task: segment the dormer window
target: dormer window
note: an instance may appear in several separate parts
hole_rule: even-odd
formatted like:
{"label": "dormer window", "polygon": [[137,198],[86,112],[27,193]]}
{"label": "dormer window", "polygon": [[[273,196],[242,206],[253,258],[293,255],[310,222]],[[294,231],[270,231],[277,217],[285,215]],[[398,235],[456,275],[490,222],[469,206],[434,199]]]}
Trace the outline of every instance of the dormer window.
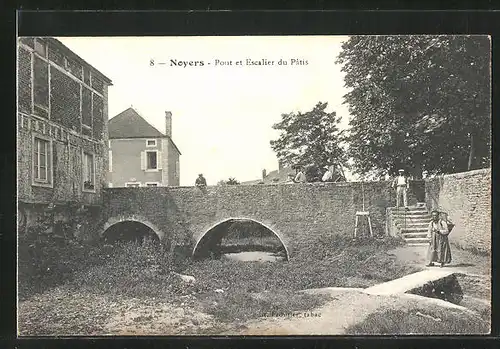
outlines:
{"label": "dormer window", "polygon": [[65,62],[64,66],[66,70],[76,77],[78,77],[80,80],[82,77],[82,66],[73,60],[67,57],[65,57]]}
{"label": "dormer window", "polygon": [[45,57],[47,57],[47,47],[46,43],[38,39],[35,40],[34,48],[35,52],[37,52],[40,56]]}

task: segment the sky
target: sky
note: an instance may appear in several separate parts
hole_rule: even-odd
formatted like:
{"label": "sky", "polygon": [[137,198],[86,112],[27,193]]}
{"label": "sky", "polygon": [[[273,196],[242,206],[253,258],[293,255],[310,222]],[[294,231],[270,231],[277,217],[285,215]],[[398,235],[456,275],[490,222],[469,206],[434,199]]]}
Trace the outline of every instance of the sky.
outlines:
{"label": "sky", "polygon": [[[109,119],[132,106],[145,119],[160,131],[165,131],[165,111],[172,112],[172,138],[181,152],[180,163],[180,185],[193,185],[198,173],[203,173],[209,185],[214,185],[220,180],[233,177],[240,181],[260,179],[263,168],[268,172],[278,169],[278,161],[270,146],[270,140],[278,138],[279,133],[272,129],[272,125],[280,121],[283,113],[310,111],[318,102],[328,102],[327,112],[336,111],[342,118],[340,129],[347,128],[349,116],[347,106],[342,104],[344,94],[348,93],[344,86],[344,76],[335,60],[340,52],[342,42],[349,38],[342,36],[267,36],[205,37],[57,37],[61,42],[113,81],[109,89]],[[247,59],[254,61],[274,61],[274,65],[247,65]],[[281,58],[289,65],[277,65]],[[171,61],[192,63],[174,65]]]}

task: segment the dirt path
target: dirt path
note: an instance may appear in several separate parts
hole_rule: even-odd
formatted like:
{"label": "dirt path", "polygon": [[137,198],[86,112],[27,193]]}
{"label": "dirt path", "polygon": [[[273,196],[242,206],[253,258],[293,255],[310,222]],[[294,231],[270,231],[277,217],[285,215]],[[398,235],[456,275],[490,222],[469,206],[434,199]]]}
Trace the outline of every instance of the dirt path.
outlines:
{"label": "dirt path", "polygon": [[[379,310],[402,310],[406,312],[420,313],[425,316],[426,312],[430,312],[437,306],[442,306],[433,301],[422,297],[390,296],[380,296],[364,294],[360,289],[341,290],[325,289],[319,289],[315,292],[329,293],[333,300],[309,313],[317,316],[305,316],[299,313],[297,317],[277,317],[256,319],[221,334],[226,335],[261,335],[265,336],[284,335],[344,335],[347,327],[361,322],[369,315]],[[458,307],[446,307],[447,311],[456,313],[456,316],[466,317],[474,319],[480,319],[479,315],[467,310],[463,310]]]}
{"label": "dirt path", "polygon": [[[302,313],[295,317],[277,317],[257,319],[223,333],[229,335],[342,335],[348,326],[361,322],[370,314],[378,310],[401,310],[420,309],[425,310],[436,306],[432,299],[425,299],[417,297],[395,296],[373,296],[362,293],[360,289],[339,290],[329,289],[320,289],[316,292],[327,292],[333,299],[319,309],[310,312],[320,316],[311,316],[305,317]],[[481,301],[482,305],[470,307],[469,295],[465,296],[464,306],[468,306],[474,311],[465,311],[458,309],[454,309],[458,316],[467,316],[480,318],[478,312],[486,312],[488,307],[489,291],[491,287],[490,274],[491,274],[490,259],[452,246],[453,263],[444,267],[473,277],[462,277],[460,281],[465,291],[470,294],[474,294],[474,302]],[[427,246],[403,246],[387,252],[395,256],[397,260],[404,264],[418,266],[424,269],[433,267],[425,267],[427,250]]]}
{"label": "dirt path", "polygon": [[[409,312],[419,309],[423,313],[436,306],[426,299],[397,296],[381,296],[364,294],[360,289],[320,289],[309,292],[328,293],[332,300],[320,308],[307,312],[296,312],[293,317],[288,314],[256,319],[240,324],[229,324],[220,322],[212,316],[201,312],[199,301],[193,296],[184,296],[170,301],[152,298],[131,298],[116,296],[99,295],[84,291],[77,291],[63,287],[59,287],[19,303],[19,333],[23,336],[38,335],[57,335],[61,336],[88,335],[289,335],[337,335],[344,334],[346,328],[362,321],[370,314],[379,310],[399,309]],[[472,307],[485,314],[489,311],[490,281],[490,258],[475,255],[469,252],[454,248],[452,251],[454,260],[452,265],[446,267],[475,276],[460,281],[466,293],[474,295],[466,300]],[[425,266],[426,248],[405,246],[389,251],[403,264]],[[457,308],[448,310],[457,312],[457,316],[474,318],[475,314]]]}
{"label": "dirt path", "polygon": [[[447,268],[453,268],[467,274],[478,275],[491,275],[491,261],[489,257],[485,256],[481,256],[465,250],[460,249],[452,245],[451,247],[452,255],[452,263],[444,267]],[[426,256],[427,258],[427,246],[402,246],[387,252],[388,254],[392,254],[401,262],[408,265],[421,266],[423,269],[427,263]]]}

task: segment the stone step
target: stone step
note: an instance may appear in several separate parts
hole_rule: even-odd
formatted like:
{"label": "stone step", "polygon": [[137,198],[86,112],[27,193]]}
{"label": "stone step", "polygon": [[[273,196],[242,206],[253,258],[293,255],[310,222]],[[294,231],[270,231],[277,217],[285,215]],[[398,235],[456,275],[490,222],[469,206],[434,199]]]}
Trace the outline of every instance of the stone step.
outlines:
{"label": "stone step", "polygon": [[[415,220],[409,221],[407,219],[406,223],[406,226],[411,228],[412,227],[418,227],[422,228],[427,229],[429,222],[425,221],[413,221]],[[402,227],[405,225],[405,222],[403,221],[399,221],[399,220],[395,223],[398,227],[398,225]]]}
{"label": "stone step", "polygon": [[404,219],[393,219],[394,223],[397,224],[404,224],[406,221],[406,224],[413,224],[411,223],[419,224],[423,224],[428,225],[431,219],[430,217],[428,218],[408,218],[407,216],[406,220]]}
{"label": "stone step", "polygon": [[432,217],[430,216],[432,215],[425,211],[419,212],[405,211],[407,212],[402,212],[392,213],[392,216],[395,217],[409,217],[407,216],[416,217]]}
{"label": "stone step", "polygon": [[410,233],[417,232],[427,232],[427,227],[410,227],[408,223],[406,226],[406,228],[404,224],[402,224],[398,227],[401,232],[406,232],[406,231]]}
{"label": "stone step", "polygon": [[412,227],[406,226],[406,228],[403,226],[399,226],[399,231],[402,233],[427,233],[427,228],[417,227]]}
{"label": "stone step", "polygon": [[415,243],[411,242],[412,243],[407,243],[406,246],[427,246],[429,245],[428,242]]}
{"label": "stone step", "polygon": [[[406,209],[411,210],[420,211],[427,211],[427,208],[424,206],[407,206]],[[398,208],[394,207],[390,207],[388,208],[392,211],[401,211],[405,210],[405,208],[406,207],[400,207]]]}
{"label": "stone step", "polygon": [[390,212],[394,215],[401,215],[413,213],[414,214],[426,214],[430,215],[430,213],[426,210],[398,210],[396,211],[395,211]]}
{"label": "stone step", "polygon": [[426,238],[404,238],[404,241],[407,243],[429,243],[429,240]]}
{"label": "stone step", "polygon": [[423,232],[402,232],[401,235],[406,238],[407,237],[427,237],[427,231]]}
{"label": "stone step", "polygon": [[403,216],[401,217],[408,216],[431,216],[431,214],[426,211],[400,211],[398,212],[393,212],[390,214],[394,217],[398,217]]}
{"label": "stone step", "polygon": [[427,224],[431,221],[431,217],[419,216],[409,216],[405,217],[393,217],[393,222],[398,223],[405,223],[403,222],[410,223],[427,223]]}
{"label": "stone step", "polygon": [[377,295],[382,295],[401,294],[407,292],[423,285],[429,282],[440,280],[453,274],[454,272],[437,268],[439,269],[431,269],[407,275],[401,278],[380,284],[364,289],[365,293]]}
{"label": "stone step", "polygon": [[427,234],[415,235],[401,234],[401,235],[405,240],[409,240],[416,239],[420,240],[425,239],[423,240],[429,241]]}
{"label": "stone step", "polygon": [[[407,206],[406,208],[411,209],[420,209],[418,210],[425,209],[426,211],[426,207],[425,204],[419,205],[421,204],[416,204],[418,205],[411,205]],[[400,210],[404,209],[406,207],[401,206],[399,208],[395,206],[391,206],[393,207],[387,207],[391,210]]]}

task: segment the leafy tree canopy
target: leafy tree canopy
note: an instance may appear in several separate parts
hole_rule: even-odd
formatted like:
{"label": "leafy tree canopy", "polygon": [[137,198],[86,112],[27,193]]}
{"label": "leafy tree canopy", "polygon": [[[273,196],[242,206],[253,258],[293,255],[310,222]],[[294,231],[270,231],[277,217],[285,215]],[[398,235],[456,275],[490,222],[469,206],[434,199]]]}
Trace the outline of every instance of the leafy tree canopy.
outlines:
{"label": "leafy tree canopy", "polygon": [[349,146],[348,155],[352,158],[355,172],[361,174],[386,172],[394,175],[398,168],[404,168],[418,177],[424,169],[431,173],[452,173],[490,166],[490,42],[487,36],[352,36],[344,43],[337,62],[343,64],[342,70],[345,74],[345,86],[351,90],[344,97],[344,102],[348,104],[351,116],[349,133],[345,139]]}
{"label": "leafy tree canopy", "polygon": [[[280,131],[279,139],[270,141],[271,148],[275,151],[280,162],[287,166],[295,166],[299,165],[308,168],[312,168],[321,169],[325,166],[335,164],[344,165],[345,156],[344,151],[340,145],[340,141],[341,133],[338,128],[338,124],[341,118],[336,116],[335,112],[328,113],[325,110],[328,104],[319,102],[311,111],[283,114],[280,122],[273,125],[273,129]],[[308,181],[316,181],[321,179],[321,175],[308,171],[314,174],[308,177]]]}

